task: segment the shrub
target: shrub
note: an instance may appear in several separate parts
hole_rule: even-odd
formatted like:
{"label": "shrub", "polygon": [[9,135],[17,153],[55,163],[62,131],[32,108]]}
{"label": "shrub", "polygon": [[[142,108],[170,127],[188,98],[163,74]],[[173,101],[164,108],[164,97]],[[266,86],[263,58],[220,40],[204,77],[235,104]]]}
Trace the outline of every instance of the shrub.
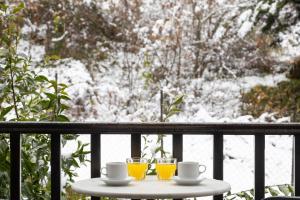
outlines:
{"label": "shrub", "polygon": [[271,87],[260,85],[255,86],[248,92],[242,94],[242,103],[243,101],[242,112],[244,114],[249,114],[255,116],[253,117],[258,117],[262,114],[267,112],[270,113],[275,113],[277,118],[291,116],[293,121],[299,121],[300,119],[299,113],[300,109],[300,80],[296,79],[291,79],[287,81],[283,81],[279,83],[275,86]]}
{"label": "shrub", "polygon": [[[7,5],[4,3],[0,3],[0,25],[2,30],[0,40],[0,121],[69,121],[68,117],[64,115],[64,111],[68,108],[68,100],[70,100],[66,91],[67,85],[60,83],[56,80],[50,80],[46,77],[35,73],[30,66],[31,60],[25,55],[19,55],[17,49],[20,37],[20,25],[23,19],[22,11],[24,7],[23,3],[16,5]],[[31,134],[29,135],[22,135],[22,150],[21,154],[22,158],[22,195],[24,199],[51,199],[50,186],[51,186],[49,169],[51,156],[49,152],[50,146],[50,139],[49,135],[43,134]],[[9,198],[10,164],[10,142],[8,134],[0,134],[0,198]],[[79,140],[77,149],[70,157],[62,159],[62,169],[67,179],[67,184],[73,181],[74,176],[76,176],[75,169],[79,167],[87,161],[86,155],[90,152],[85,150],[87,144],[82,144]],[[73,140],[77,140],[79,135],[75,135],[67,134],[62,137],[62,146],[66,145],[67,141]]]}

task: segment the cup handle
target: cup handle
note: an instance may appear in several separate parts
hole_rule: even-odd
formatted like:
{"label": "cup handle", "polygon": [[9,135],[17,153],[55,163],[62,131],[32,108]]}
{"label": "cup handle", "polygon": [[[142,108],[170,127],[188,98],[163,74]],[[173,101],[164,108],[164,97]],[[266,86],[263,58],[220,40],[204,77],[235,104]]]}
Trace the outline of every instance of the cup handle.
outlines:
{"label": "cup handle", "polygon": [[[107,171],[106,167],[102,167],[104,168],[101,168],[100,173],[103,175],[107,176]],[[105,169],[106,172],[105,173],[103,172]]]}
{"label": "cup handle", "polygon": [[[204,173],[206,170],[206,166],[204,165],[199,165],[199,173]],[[204,170],[200,170],[201,166],[203,169]]]}

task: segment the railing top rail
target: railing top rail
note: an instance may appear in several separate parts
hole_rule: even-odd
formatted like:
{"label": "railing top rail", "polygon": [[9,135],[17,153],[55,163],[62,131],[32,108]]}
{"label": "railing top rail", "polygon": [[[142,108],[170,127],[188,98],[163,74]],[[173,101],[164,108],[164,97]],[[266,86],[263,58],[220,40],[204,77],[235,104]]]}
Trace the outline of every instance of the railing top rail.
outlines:
{"label": "railing top rail", "polygon": [[265,135],[281,135],[300,134],[300,123],[140,123],[136,122],[124,123],[106,123],[84,122],[0,122],[0,133],[11,133],[15,132],[26,133],[60,133],[64,134],[67,133],[90,134],[94,133],[111,134],[127,134],[131,133],[154,134],[160,133],[171,134],[217,134],[240,135],[267,134]]}

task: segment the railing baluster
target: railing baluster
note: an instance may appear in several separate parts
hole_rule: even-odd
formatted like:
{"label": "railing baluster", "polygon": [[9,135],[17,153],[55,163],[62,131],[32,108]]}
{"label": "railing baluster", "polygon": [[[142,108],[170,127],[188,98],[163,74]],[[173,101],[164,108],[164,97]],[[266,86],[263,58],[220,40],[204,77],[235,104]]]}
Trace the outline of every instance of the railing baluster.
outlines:
{"label": "railing baluster", "polygon": [[[216,134],[212,137],[214,137],[213,150],[213,175],[214,179],[223,180],[223,135],[219,134]],[[214,195],[214,200],[221,200],[223,199],[223,195],[216,195],[215,197]]]}
{"label": "railing baluster", "polygon": [[[101,168],[101,135],[97,133],[98,134],[91,134],[90,140],[91,144],[91,178],[101,177],[99,176],[101,176],[100,172]],[[97,197],[91,197],[91,200],[98,200],[101,198]]]}
{"label": "railing baluster", "polygon": [[[131,157],[141,157],[141,134],[137,133],[132,133],[131,136]],[[140,200],[138,199],[131,199],[134,200]]]}
{"label": "railing baluster", "polygon": [[19,200],[21,196],[20,188],[21,188],[21,142],[21,134],[16,132],[10,134],[10,143],[11,157],[11,161],[10,181],[11,179],[10,186],[10,199],[13,200]]}
{"label": "railing baluster", "polygon": [[[173,148],[173,157],[176,158],[177,158],[177,162],[179,162],[183,161],[183,135],[181,134],[173,134],[172,144]],[[176,200],[181,200],[179,199],[173,199]],[[176,169],[176,173],[177,175],[177,171]]]}
{"label": "railing baluster", "polygon": [[264,187],[265,189],[265,135],[255,135],[255,166],[254,185],[255,189],[254,190],[254,194],[255,200],[260,200],[264,198],[265,191]]}
{"label": "railing baluster", "polygon": [[137,133],[132,133],[131,136],[131,157],[140,157],[141,155],[141,134]]}
{"label": "railing baluster", "polygon": [[55,133],[51,134],[51,199],[54,200],[60,200],[61,198],[61,135],[58,133]]}
{"label": "railing baluster", "polygon": [[173,142],[172,140],[173,146],[173,156],[175,159],[176,157],[178,162],[179,162],[183,160],[183,135],[181,134],[173,134]]}
{"label": "railing baluster", "polygon": [[294,143],[295,141],[294,148],[294,179],[295,195],[296,196],[300,196],[300,135],[295,135],[295,138]]}

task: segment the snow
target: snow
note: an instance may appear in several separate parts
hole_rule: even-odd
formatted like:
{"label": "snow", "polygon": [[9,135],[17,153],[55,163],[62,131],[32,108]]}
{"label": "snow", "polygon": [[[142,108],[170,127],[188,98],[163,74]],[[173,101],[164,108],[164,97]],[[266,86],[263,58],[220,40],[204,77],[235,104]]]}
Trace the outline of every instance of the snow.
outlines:
{"label": "snow", "polygon": [[247,10],[240,15],[237,21],[238,26],[239,25],[242,25],[242,23],[250,19],[250,18],[252,14],[252,10],[250,9]]}
{"label": "snow", "polygon": [[63,40],[66,36],[68,33],[68,31],[64,32],[60,37],[56,38],[52,38],[52,42],[59,42]]}
{"label": "snow", "polygon": [[280,59],[284,60],[288,60],[292,55],[292,57],[296,57],[299,56],[300,46],[300,42],[299,38],[300,34],[300,23],[297,23],[296,25],[292,27],[290,32],[281,33],[279,34],[281,39],[282,39],[281,45],[282,47],[284,56]]}
{"label": "snow", "polygon": [[101,6],[101,9],[105,10],[109,10],[110,8],[110,4],[107,2],[103,2]]}
{"label": "snow", "polygon": [[278,2],[274,3],[273,3],[269,9],[269,12],[274,15],[276,12],[278,6]]}
{"label": "snow", "polygon": [[247,21],[245,21],[239,30],[238,35],[242,38],[246,36],[246,34],[250,32],[253,26],[253,22]]}
{"label": "snow", "polygon": [[30,42],[23,40],[21,40],[18,47],[18,54],[23,54],[31,57],[31,61],[35,63],[38,63],[42,61],[44,57],[45,53],[45,47],[41,45],[31,45]]}

